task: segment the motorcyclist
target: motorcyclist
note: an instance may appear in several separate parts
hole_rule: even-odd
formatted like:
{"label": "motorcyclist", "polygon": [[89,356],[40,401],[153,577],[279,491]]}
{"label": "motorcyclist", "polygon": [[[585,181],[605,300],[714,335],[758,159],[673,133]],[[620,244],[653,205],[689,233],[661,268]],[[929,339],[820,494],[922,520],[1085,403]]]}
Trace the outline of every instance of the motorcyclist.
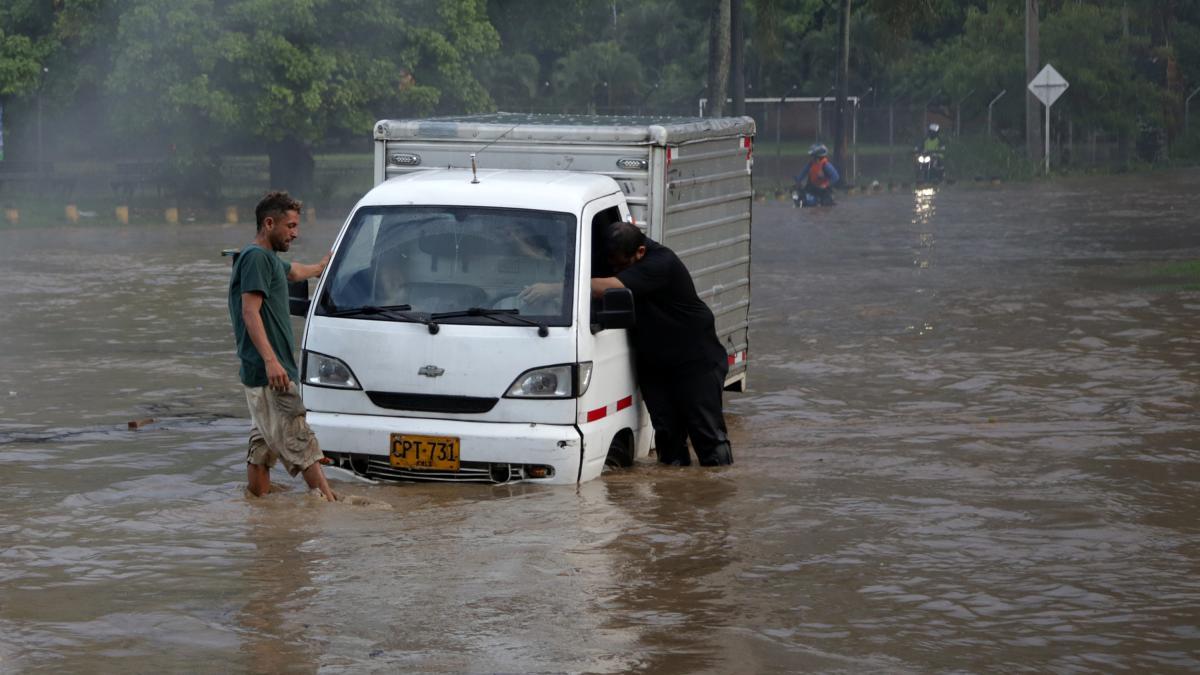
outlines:
{"label": "motorcyclist", "polygon": [[942,180],[943,174],[945,145],[939,135],[940,127],[937,123],[930,123],[927,128],[926,136],[921,146],[916,149],[917,171],[918,180],[924,182]]}
{"label": "motorcyclist", "polygon": [[944,146],[939,134],[940,126],[936,123],[931,123],[928,125],[926,137],[923,143],[923,149],[926,153],[937,154],[944,152]]}
{"label": "motorcyclist", "polygon": [[795,177],[798,188],[798,192],[804,196],[805,205],[815,205],[830,206],[834,204],[832,195],[833,187],[840,179],[840,175],[828,157],[828,148],[823,144],[818,143],[811,146],[809,150],[810,160],[799,175]]}

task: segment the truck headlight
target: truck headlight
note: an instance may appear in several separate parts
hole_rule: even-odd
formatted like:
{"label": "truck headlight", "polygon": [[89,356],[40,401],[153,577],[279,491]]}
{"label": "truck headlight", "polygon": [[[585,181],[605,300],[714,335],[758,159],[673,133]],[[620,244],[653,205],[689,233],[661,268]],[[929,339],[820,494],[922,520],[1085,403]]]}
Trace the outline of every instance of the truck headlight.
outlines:
{"label": "truck headlight", "polygon": [[526,371],[516,378],[505,394],[505,398],[573,398],[583,395],[589,387],[592,370],[592,362],[585,362],[576,364],[564,364],[537,368]]}
{"label": "truck headlight", "polygon": [[302,379],[305,384],[314,386],[356,390],[361,388],[349,366],[339,359],[311,351],[304,351],[304,366]]}

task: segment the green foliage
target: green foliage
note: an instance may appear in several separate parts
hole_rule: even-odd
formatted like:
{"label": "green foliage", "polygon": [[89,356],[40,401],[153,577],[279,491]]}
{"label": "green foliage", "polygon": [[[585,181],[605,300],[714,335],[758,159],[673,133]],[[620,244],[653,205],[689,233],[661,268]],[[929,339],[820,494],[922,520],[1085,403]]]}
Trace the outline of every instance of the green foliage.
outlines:
{"label": "green foliage", "polygon": [[42,49],[27,37],[22,35],[7,35],[0,30],[0,95],[19,95],[36,88],[42,71],[41,63],[43,58]]}
{"label": "green foliage", "polygon": [[[169,154],[180,171],[211,173],[216,152],[235,146],[291,142],[311,146],[333,138],[363,138],[375,119],[506,109],[541,111],[693,114],[705,90],[710,3],[696,0],[96,0],[3,0],[0,4],[0,90],[10,118],[27,125],[35,92],[47,111],[77,111],[78,119],[105,117],[127,151]],[[1174,158],[1196,152],[1194,137],[1182,139],[1182,99],[1200,84],[1200,2],[1173,0],[1042,0],[1041,62],[1051,62],[1072,84],[1055,108],[1055,119],[1071,119],[1077,136],[1095,129],[1121,138],[1128,147],[1147,129],[1171,131]],[[994,108],[997,129],[1017,137],[1024,124],[1024,3],[1019,0],[856,0],[851,17],[850,91],[869,100],[930,107],[948,114],[962,100],[964,121],[981,116],[989,99],[1004,88],[1008,93]],[[833,85],[837,49],[835,0],[745,0],[745,70],[748,96],[821,96]],[[1009,158],[991,143],[974,148],[989,165],[1009,167]],[[1194,100],[1193,128],[1200,127],[1200,97]]]}
{"label": "green foliage", "polygon": [[946,167],[948,176],[960,180],[1003,178],[1007,180],[1028,179],[1035,175],[1038,170],[1036,163],[1029,161],[1022,152],[998,140],[981,136],[960,136],[946,146]]}
{"label": "green foliage", "polygon": [[555,69],[553,80],[557,92],[568,101],[586,106],[588,112],[596,112],[598,107],[611,111],[616,104],[641,100],[643,84],[641,66],[636,57],[626,52],[615,42],[601,42],[591,44],[570,54],[559,61]]}
{"label": "green foliage", "polygon": [[9,0],[0,7],[0,96],[20,96],[37,89],[43,78],[43,68],[52,48],[53,15],[48,11],[47,3],[39,3],[32,0]]}
{"label": "green foliage", "polygon": [[1191,127],[1188,133],[1180,137],[1170,149],[1172,160],[1185,160],[1191,162],[1200,161],[1200,110],[1193,113],[1198,119],[1191,120]]}
{"label": "green foliage", "polygon": [[[944,42],[936,50],[916,51],[899,68],[899,90],[912,100],[924,102],[930,100],[960,100],[971,91],[993,93],[1005,88],[1015,94],[1024,90],[1021,84],[1024,78],[1023,27],[1022,17],[1002,3],[994,3],[983,10],[972,8],[967,12],[962,33]],[[1018,95],[1010,97],[1019,103],[1023,98]]]}
{"label": "green foliage", "polygon": [[1041,27],[1044,61],[1051,62],[1070,83],[1070,88],[1057,105],[1065,105],[1072,118],[1087,128],[1100,128],[1111,132],[1132,133],[1140,120],[1161,124],[1160,90],[1150,81],[1137,75],[1135,55],[1149,46],[1149,40],[1143,36],[1123,37],[1120,9],[1078,4],[1068,4],[1046,19]]}
{"label": "green foliage", "polygon": [[533,55],[525,53],[510,54],[502,54],[482,64],[479,69],[479,79],[487,88],[500,109],[508,111],[524,111],[536,107],[540,92],[545,88],[540,76],[540,65]]}
{"label": "green foliage", "polygon": [[437,2],[373,0],[345,3],[334,0],[126,0],[118,20],[112,69],[105,82],[113,128],[124,137],[161,150],[171,147],[178,153],[181,170],[192,167],[205,174],[212,168],[207,158],[214,147],[241,141],[259,144],[283,141],[310,146],[338,133],[363,137],[378,118],[490,109],[493,101],[473,73],[474,66],[498,50],[498,36],[486,17],[484,0],[444,0]]}

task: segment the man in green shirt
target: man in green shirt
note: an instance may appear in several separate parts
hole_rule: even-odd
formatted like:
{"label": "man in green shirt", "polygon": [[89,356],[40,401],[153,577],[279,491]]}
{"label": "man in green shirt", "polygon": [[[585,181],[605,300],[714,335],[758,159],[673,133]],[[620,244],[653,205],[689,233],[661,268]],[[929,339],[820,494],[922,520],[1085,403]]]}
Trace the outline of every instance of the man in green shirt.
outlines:
{"label": "man in green shirt", "polygon": [[306,411],[299,395],[294,339],[291,328],[287,283],[320,276],[328,264],[329,254],[316,264],[287,263],[278,257],[277,252],[286,252],[298,234],[301,203],[284,192],[270,192],[256,206],[257,231],[253,243],[241,250],[233,266],[228,295],[229,311],[241,366],[239,372],[253,423],[248,447],[247,470],[250,493],[260,497],[270,491],[269,469],[280,459],[291,476],[301,474],[310,488],[318,490],[327,501],[336,500],[320,466],[322,455],[315,436],[305,420]]}

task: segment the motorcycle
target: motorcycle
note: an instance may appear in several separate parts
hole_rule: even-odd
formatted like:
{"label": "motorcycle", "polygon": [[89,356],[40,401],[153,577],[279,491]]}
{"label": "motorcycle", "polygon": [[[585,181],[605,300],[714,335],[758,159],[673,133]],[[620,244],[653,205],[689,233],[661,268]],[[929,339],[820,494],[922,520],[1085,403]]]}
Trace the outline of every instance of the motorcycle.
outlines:
{"label": "motorcycle", "polygon": [[822,206],[832,206],[834,203],[831,190],[826,190],[819,193],[808,189],[807,186],[796,185],[792,192],[793,208],[803,208]]}
{"label": "motorcycle", "polygon": [[934,152],[918,149],[914,155],[916,183],[925,184],[941,182],[944,177],[944,171],[943,156],[941,152]]}

